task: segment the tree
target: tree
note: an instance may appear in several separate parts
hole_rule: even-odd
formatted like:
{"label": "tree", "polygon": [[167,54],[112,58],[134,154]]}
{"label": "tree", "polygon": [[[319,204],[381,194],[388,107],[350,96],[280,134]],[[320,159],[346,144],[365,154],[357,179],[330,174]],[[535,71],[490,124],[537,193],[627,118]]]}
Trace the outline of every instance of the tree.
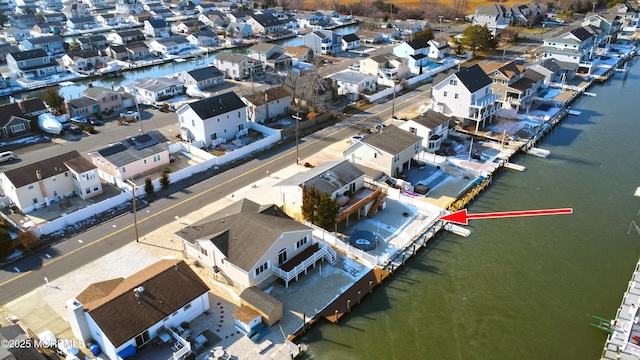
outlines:
{"label": "tree", "polygon": [[34,232],[28,231],[24,231],[19,233],[18,237],[20,244],[24,247],[25,251],[29,252],[33,250],[38,246],[40,242],[37,236]]}
{"label": "tree", "polygon": [[49,87],[46,91],[44,100],[50,108],[52,108],[59,114],[66,114],[65,103],[65,99],[59,92],[57,88],[53,87]]}
{"label": "tree", "polygon": [[331,194],[327,192],[320,197],[319,202],[317,208],[317,219],[316,224],[321,227],[325,229],[330,231],[334,228],[335,224],[336,217],[338,213],[340,206],[335,200],[331,198]]}
{"label": "tree", "polygon": [[166,189],[169,187],[170,183],[169,175],[165,172],[163,172],[161,177],[160,182],[162,189]]}
{"label": "tree", "polygon": [[301,209],[303,218],[311,223],[315,224],[317,212],[318,203],[320,198],[320,195],[313,185],[309,188],[304,190],[303,193],[302,204]]}
{"label": "tree", "polygon": [[470,25],[465,28],[462,33],[462,37],[460,43],[466,48],[473,51],[480,51],[485,52],[495,50],[498,44],[497,39],[492,36],[491,32],[486,25],[482,26],[478,25]]}
{"label": "tree", "polygon": [[148,177],[146,178],[145,179],[145,184],[144,189],[146,194],[148,195],[152,195],[154,192],[154,186],[151,179]]}
{"label": "tree", "polygon": [[414,38],[417,39],[424,39],[425,42],[427,42],[433,39],[434,39],[434,34],[432,29],[430,28],[426,28],[428,29],[422,30],[420,31],[415,34],[414,33]]}

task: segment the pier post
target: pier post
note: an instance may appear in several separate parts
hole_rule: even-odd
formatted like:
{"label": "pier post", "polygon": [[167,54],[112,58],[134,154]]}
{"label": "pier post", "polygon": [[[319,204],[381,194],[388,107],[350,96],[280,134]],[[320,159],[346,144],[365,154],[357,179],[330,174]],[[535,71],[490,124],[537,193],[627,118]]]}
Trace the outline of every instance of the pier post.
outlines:
{"label": "pier post", "polygon": [[338,310],[336,309],[334,313],[335,319],[335,323],[338,323]]}
{"label": "pier post", "polygon": [[347,302],[347,312],[350,312],[350,299],[348,299]]}
{"label": "pier post", "polygon": [[303,321],[302,328],[302,332],[304,335],[305,330],[306,320],[306,315],[303,311],[303,318],[302,316]]}
{"label": "pier post", "polygon": [[405,254],[403,251],[402,258],[402,265],[406,264],[405,263]]}
{"label": "pier post", "polygon": [[369,292],[371,295],[372,291],[372,282],[370,279],[369,284],[369,290],[370,288]]}
{"label": "pier post", "polygon": [[361,292],[362,291],[358,290],[358,304],[360,304],[361,298]]}
{"label": "pier post", "polygon": [[416,253],[416,245],[414,242],[413,247],[413,255],[417,254]]}

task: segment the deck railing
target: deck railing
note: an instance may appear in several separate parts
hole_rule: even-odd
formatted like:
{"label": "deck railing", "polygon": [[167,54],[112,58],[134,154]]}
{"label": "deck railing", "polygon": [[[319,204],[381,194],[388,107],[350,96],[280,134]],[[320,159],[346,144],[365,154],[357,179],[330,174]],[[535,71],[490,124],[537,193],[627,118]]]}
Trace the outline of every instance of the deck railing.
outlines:
{"label": "deck railing", "polygon": [[287,272],[277,267],[273,267],[273,273],[287,282],[297,278],[298,275],[303,272],[311,266],[315,264],[319,260],[325,258],[328,262],[332,263],[336,260],[336,255],[335,251],[329,246],[325,245],[320,247],[318,251],[314,252],[312,255],[296,266],[291,270]]}

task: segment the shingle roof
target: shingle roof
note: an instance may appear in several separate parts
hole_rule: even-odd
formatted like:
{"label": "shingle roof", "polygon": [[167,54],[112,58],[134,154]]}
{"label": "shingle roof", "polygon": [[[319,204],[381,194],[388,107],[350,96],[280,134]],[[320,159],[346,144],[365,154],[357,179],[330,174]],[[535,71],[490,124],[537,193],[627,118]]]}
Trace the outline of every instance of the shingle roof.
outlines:
{"label": "shingle roof", "polygon": [[276,308],[280,307],[284,304],[272,296],[266,293],[262,290],[254,286],[251,287],[247,288],[239,295],[241,300],[261,312],[268,315],[272,313]]}
{"label": "shingle roof", "polygon": [[243,97],[254,105],[258,106],[261,105],[291,96],[291,93],[286,90],[281,86],[269,89],[263,92],[245,96]]}
{"label": "shingle roof", "polygon": [[354,84],[362,81],[368,79],[376,79],[376,75],[364,74],[359,72],[346,70],[348,71],[343,71],[330,75],[329,78],[337,81],[341,81]]}
{"label": "shingle roof", "polygon": [[117,35],[123,38],[130,37],[144,37],[144,34],[139,30],[136,29],[132,30],[126,30],[118,32],[117,31]]}
{"label": "shingle roof", "polygon": [[118,92],[114,90],[108,88],[93,86],[87,88],[81,92],[81,95],[88,98],[93,99],[98,99],[102,97],[107,94],[118,94]]}
{"label": "shingle roof", "polygon": [[172,36],[167,38],[163,38],[156,40],[158,43],[167,46],[185,44],[189,43],[189,41],[183,36]]}
{"label": "shingle roof", "polygon": [[33,59],[37,58],[48,57],[47,53],[42,49],[35,49],[33,50],[21,51],[17,52],[13,52],[8,55],[10,55],[17,61],[24,60]]}
{"label": "shingle roof", "polygon": [[20,117],[24,116],[22,111],[17,103],[11,103],[4,105],[0,105],[0,127],[4,127],[10,120],[12,116],[16,116]]}
{"label": "shingle roof", "polygon": [[247,199],[243,199],[198,222],[193,226],[184,229],[174,234],[194,244],[197,240],[209,240],[226,256],[228,261],[247,272],[251,270],[270,247],[274,245],[283,232],[311,230],[308,227],[287,216],[277,205],[262,206]]}
{"label": "shingle roof", "polygon": [[97,168],[91,161],[81,156],[65,161],[64,165],[75,172],[80,174],[91,170]]}
{"label": "shingle roof", "polygon": [[80,108],[97,104],[98,103],[94,100],[86,97],[81,96],[81,97],[74,99],[68,100],[67,102],[70,107],[75,108]]}
{"label": "shingle roof", "polygon": [[350,34],[346,34],[342,36],[342,39],[346,42],[351,42],[358,41],[361,39],[354,33]]}
{"label": "shingle roof", "polygon": [[213,66],[209,66],[207,67],[188,71],[188,73],[194,80],[199,81],[214,78],[223,77],[224,75],[217,67]]}
{"label": "shingle roof", "polygon": [[163,28],[170,27],[170,25],[166,20],[162,19],[150,19],[152,20],[147,20],[150,25],[154,28]]}
{"label": "shingle roof", "polygon": [[580,27],[573,30],[569,32],[572,34],[581,41],[584,41],[592,37],[592,34],[584,28]]}
{"label": "shingle roof", "polygon": [[156,78],[144,77],[146,78],[140,78],[125,85],[131,87],[135,87],[155,92],[160,91],[167,88],[172,86],[183,85],[182,81],[179,81],[164,77],[160,77]]}
{"label": "shingle roof", "polygon": [[412,48],[418,50],[416,49],[421,49],[429,47],[428,42],[421,38],[417,38],[407,42],[408,45]]}
{"label": "shingle roof", "polygon": [[246,106],[235,92],[229,92],[188,104],[202,120],[204,120],[224,114],[228,112],[240,109],[247,107]]}
{"label": "shingle roof", "polygon": [[89,50],[80,50],[68,52],[67,53],[66,55],[70,57],[71,59],[78,58],[90,58],[94,57],[101,56],[100,51],[91,49],[87,49]]}
{"label": "shingle roof", "polygon": [[[183,260],[173,260],[163,259],[123,280],[108,294],[82,305],[112,344],[117,348],[136,336],[209,291],[208,287]],[[143,288],[137,297],[135,289]]]}
{"label": "shingle roof", "polygon": [[339,160],[337,161],[327,161],[307,171],[300,172],[274,185],[275,186],[305,186],[308,190],[312,185],[320,194],[331,193],[345,185],[352,182],[365,173],[347,160]]}
{"label": "shingle roof", "polygon": [[[44,102],[39,98],[29,98],[31,99],[27,99],[20,101],[19,106],[23,112],[27,114],[36,112],[44,110],[48,109],[47,108]],[[2,116],[1,114],[0,117]]]}
{"label": "shingle roof", "polygon": [[386,152],[392,155],[398,154],[408,148],[413,146],[415,143],[420,142],[422,138],[401,129],[393,125],[390,125],[377,132],[363,138],[360,141],[364,143]]}
{"label": "shingle roof", "polygon": [[281,25],[281,21],[272,15],[268,14],[254,14],[250,16],[257,22],[264,27],[268,27],[277,26]]}
{"label": "shingle roof", "polygon": [[492,83],[491,79],[487,75],[478,64],[462,69],[454,74],[467,88],[471,93],[473,93],[482,88]]}
{"label": "shingle roof", "polygon": [[425,113],[411,119],[415,122],[428,128],[429,129],[433,129],[449,121],[451,118],[446,116],[441,113],[431,110],[427,110]]}
{"label": "shingle roof", "polygon": [[115,144],[96,150],[99,154],[115,166],[120,167],[142,159],[148,158],[163,151],[167,150],[166,144],[169,140],[157,130],[153,130],[143,134],[132,137]]}
{"label": "shingle roof", "polygon": [[246,56],[239,54],[234,54],[226,52],[221,52],[216,55],[216,60],[220,61],[237,62],[241,62]]}
{"label": "shingle roof", "polygon": [[5,171],[5,175],[17,189],[18,188],[37,182],[38,178],[36,172],[39,171],[41,175],[42,179],[44,179],[64,173],[70,170],[65,166],[65,162],[82,156],[76,150],[66,153],[20,167]]}

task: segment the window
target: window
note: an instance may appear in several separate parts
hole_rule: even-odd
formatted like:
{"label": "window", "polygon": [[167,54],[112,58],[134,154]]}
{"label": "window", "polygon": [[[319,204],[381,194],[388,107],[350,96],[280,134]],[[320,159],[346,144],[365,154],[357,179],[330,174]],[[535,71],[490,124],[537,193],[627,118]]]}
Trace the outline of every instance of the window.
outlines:
{"label": "window", "polygon": [[65,172],[64,175],[66,177],[68,177],[69,176],[68,172]]}
{"label": "window", "polygon": [[192,126],[195,126],[195,122],[193,118],[192,121]]}
{"label": "window", "polygon": [[455,99],[458,99],[459,98],[459,94],[457,93],[455,93],[454,96]]}
{"label": "window", "polygon": [[255,276],[257,276],[263,272],[268,269],[268,262],[265,262],[265,263],[261,265],[257,268],[255,270]]}
{"label": "window", "polygon": [[305,237],[296,242],[296,249],[298,249],[304,245],[308,242],[307,237]]}
{"label": "window", "polygon": [[417,134],[417,129],[414,127],[410,127],[409,130],[410,133],[413,134]]}
{"label": "window", "polygon": [[87,187],[85,190],[86,195],[87,194],[90,194],[91,192],[90,188]]}
{"label": "window", "polygon": [[159,154],[157,154],[153,156],[153,161],[154,163],[162,161],[161,160],[161,155]]}
{"label": "window", "polygon": [[242,117],[241,116],[241,112],[239,110],[238,112],[238,118]]}
{"label": "window", "polygon": [[457,80],[453,79],[452,78],[449,82],[449,85],[457,86]]}
{"label": "window", "polygon": [[94,185],[94,186],[93,190],[96,191],[100,190],[99,189],[98,185]]}
{"label": "window", "polygon": [[398,156],[397,154],[394,158],[394,162],[395,160],[396,162],[400,160],[399,154]]}
{"label": "window", "polygon": [[210,135],[210,139],[213,140],[217,140],[218,136],[217,138],[217,133],[213,133]]}
{"label": "window", "polygon": [[34,186],[33,185],[29,185],[28,188],[30,190],[34,188]]}
{"label": "window", "polygon": [[191,303],[188,304],[183,307],[183,310],[186,311],[191,308]]}
{"label": "window", "polygon": [[[126,168],[124,165],[121,169],[122,174],[123,173],[126,173]],[[83,173],[83,177],[84,179],[84,175]]]}
{"label": "window", "polygon": [[143,164],[146,165],[148,163],[147,159],[143,159]]}
{"label": "window", "polygon": [[207,249],[201,247],[200,251],[203,255],[208,256],[208,252]]}
{"label": "window", "polygon": [[238,131],[242,131],[244,128],[244,124],[239,124],[238,127]]}
{"label": "window", "polygon": [[33,200],[33,204],[37,204],[38,200],[37,202],[37,198],[33,198],[32,202]]}
{"label": "window", "polygon": [[18,124],[10,127],[11,128],[11,132],[13,133],[25,130],[25,125],[23,124]]}
{"label": "window", "polygon": [[444,91],[443,93],[443,97],[447,97],[447,91]]}

